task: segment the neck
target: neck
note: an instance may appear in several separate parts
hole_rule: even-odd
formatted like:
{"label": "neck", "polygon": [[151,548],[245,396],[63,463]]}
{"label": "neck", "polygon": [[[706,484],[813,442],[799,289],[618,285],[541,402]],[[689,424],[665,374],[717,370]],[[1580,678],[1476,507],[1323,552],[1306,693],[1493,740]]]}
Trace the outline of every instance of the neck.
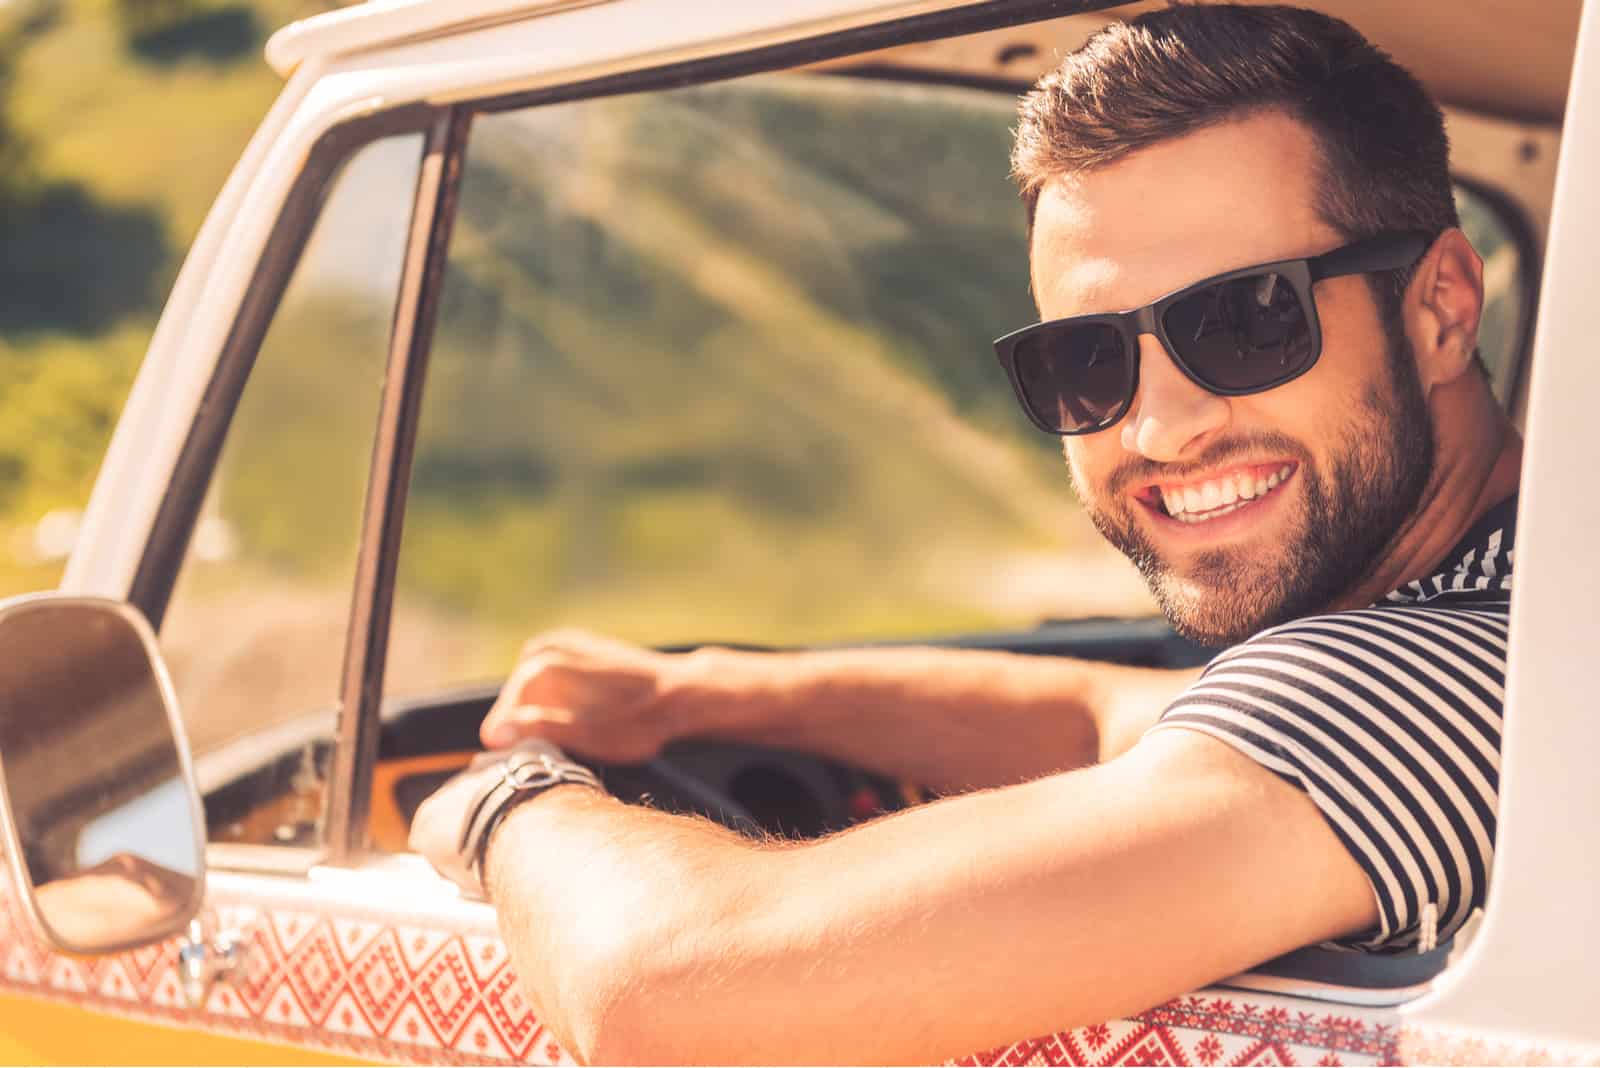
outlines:
{"label": "neck", "polygon": [[1521,439],[1482,380],[1461,391],[1457,385],[1431,398],[1436,430],[1436,465],[1415,512],[1392,537],[1363,581],[1329,607],[1333,610],[1361,607],[1380,601],[1388,592],[1431,574],[1442,559],[1488,510],[1516,492],[1521,464]]}

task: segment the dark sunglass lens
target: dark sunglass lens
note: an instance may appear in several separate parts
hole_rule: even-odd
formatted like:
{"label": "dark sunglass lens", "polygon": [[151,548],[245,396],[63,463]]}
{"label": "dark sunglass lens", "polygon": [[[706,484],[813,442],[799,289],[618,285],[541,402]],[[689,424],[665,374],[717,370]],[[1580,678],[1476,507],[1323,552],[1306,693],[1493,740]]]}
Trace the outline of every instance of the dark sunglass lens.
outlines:
{"label": "dark sunglass lens", "polygon": [[1312,358],[1311,329],[1294,284],[1280,274],[1268,272],[1220,282],[1188,294],[1168,307],[1162,321],[1168,338],[1193,373],[1215,389],[1245,391],[1266,388],[1302,372]]}
{"label": "dark sunglass lens", "polygon": [[1014,350],[1015,368],[1025,404],[1044,424],[1062,431],[1080,431],[1097,427],[1116,417],[1128,398],[1128,356],[1123,336],[1115,327],[1099,323],[1050,325],[1019,341]]}

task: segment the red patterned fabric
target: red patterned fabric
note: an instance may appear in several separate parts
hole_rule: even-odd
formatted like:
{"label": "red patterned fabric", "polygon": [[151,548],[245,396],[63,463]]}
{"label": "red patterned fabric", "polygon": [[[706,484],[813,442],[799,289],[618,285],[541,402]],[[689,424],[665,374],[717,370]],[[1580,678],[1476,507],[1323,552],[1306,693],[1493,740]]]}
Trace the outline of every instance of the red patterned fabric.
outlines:
{"label": "red patterned fabric", "polygon": [[1229,994],[1223,996],[1197,995],[1176,999],[1133,1018],[1085,1027],[1015,1044],[952,1063],[964,1066],[997,1065],[1386,1065],[1398,1062],[1398,1030],[1387,1011],[1364,1010],[1360,1016],[1316,1010],[1310,1003],[1265,994]]}
{"label": "red patterned fabric", "polygon": [[534,1017],[511,972],[503,945],[492,935],[454,932],[342,912],[223,903],[210,914],[210,930],[239,930],[247,944],[240,972],[211,988],[203,1007],[190,1007],[183,998],[177,975],[177,941],[103,958],[75,958],[51,952],[37,942],[17,901],[0,894],[0,990],[48,997],[112,1014],[253,1039],[321,1049],[385,1062],[430,1064],[497,1063],[569,1064],[573,1062]]}

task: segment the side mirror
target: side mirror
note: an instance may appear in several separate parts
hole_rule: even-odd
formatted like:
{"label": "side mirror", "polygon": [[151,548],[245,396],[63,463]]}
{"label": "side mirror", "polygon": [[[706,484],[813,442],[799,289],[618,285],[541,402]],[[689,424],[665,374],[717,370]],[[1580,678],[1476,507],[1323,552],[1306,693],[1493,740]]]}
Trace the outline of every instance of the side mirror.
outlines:
{"label": "side mirror", "polygon": [[63,952],[96,955],[151,943],[181,931],[200,908],[204,892],[202,811],[173,691],[150,626],[137,609],[117,601],[43,593],[0,602],[0,829],[20,898],[43,939]]}

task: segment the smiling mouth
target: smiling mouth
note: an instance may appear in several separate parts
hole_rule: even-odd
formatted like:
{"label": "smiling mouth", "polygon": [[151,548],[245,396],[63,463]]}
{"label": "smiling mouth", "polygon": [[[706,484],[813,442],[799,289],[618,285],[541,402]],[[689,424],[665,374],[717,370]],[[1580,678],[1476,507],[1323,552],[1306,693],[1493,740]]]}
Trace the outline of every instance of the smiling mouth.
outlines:
{"label": "smiling mouth", "polygon": [[1191,525],[1204,523],[1253,506],[1274,493],[1294,472],[1299,465],[1289,462],[1244,467],[1207,480],[1197,482],[1150,485],[1139,496],[1150,508],[1174,520]]}

